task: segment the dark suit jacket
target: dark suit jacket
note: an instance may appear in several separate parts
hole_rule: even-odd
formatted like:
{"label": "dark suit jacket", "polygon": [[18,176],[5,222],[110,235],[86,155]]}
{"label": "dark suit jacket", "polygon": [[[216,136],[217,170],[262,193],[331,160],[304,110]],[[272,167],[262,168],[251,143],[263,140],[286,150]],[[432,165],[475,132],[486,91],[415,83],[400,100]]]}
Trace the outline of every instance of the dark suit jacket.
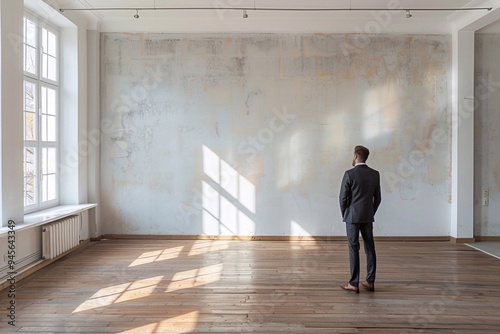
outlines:
{"label": "dark suit jacket", "polygon": [[339,200],[343,221],[347,223],[367,223],[374,222],[374,217],[381,201],[380,178],[379,172],[365,165],[358,165],[353,168],[345,172],[341,186]]}

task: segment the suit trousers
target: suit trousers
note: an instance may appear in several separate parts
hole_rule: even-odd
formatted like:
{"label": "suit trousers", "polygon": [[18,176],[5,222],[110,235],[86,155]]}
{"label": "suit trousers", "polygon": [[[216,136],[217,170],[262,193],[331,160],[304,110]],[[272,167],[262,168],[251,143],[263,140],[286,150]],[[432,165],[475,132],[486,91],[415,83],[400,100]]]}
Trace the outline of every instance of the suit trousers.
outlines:
{"label": "suit trousers", "polygon": [[358,287],[360,276],[360,263],[359,252],[360,248],[359,237],[360,231],[363,239],[366,258],[367,272],[366,281],[371,284],[375,283],[376,269],[376,255],[373,234],[373,223],[346,223],[346,227],[348,242],[350,266],[351,277],[349,283],[351,286]]}

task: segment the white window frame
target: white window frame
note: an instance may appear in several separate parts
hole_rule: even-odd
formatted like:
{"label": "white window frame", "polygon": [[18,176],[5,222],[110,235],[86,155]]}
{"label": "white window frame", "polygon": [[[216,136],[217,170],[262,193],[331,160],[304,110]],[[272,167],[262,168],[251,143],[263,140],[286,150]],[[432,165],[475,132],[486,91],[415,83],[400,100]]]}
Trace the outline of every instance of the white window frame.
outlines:
{"label": "white window frame", "polygon": [[[36,163],[35,188],[35,203],[30,205],[24,205],[24,212],[28,213],[55,206],[59,204],[59,188],[60,174],[58,168],[60,150],[59,146],[60,102],[59,86],[60,84],[59,76],[60,52],[60,34],[58,29],[43,19],[41,19],[29,11],[25,11],[24,16],[27,19],[35,23],[37,31],[36,66],[37,75],[24,71],[24,81],[35,83],[36,87],[35,108],[35,127],[36,135],[34,141],[28,140],[24,140],[24,132],[23,135],[23,158],[26,147],[36,147],[36,152],[35,159]],[[43,86],[44,87],[54,90],[56,94],[55,105],[56,128],[55,141],[42,141],[42,109],[41,104],[42,98],[41,94]],[[42,162],[43,148],[56,148],[55,185],[55,198],[47,201],[43,201],[43,184],[43,169]],[[42,76],[42,62],[43,58],[42,41],[42,36],[43,28],[56,36],[56,48],[55,52],[56,56],[56,74],[55,80],[51,80]],[[23,61],[24,59],[24,38],[23,36]],[[23,191],[23,198],[27,195]],[[23,160],[23,171],[24,169],[24,158]],[[23,99],[25,98],[23,93]]]}

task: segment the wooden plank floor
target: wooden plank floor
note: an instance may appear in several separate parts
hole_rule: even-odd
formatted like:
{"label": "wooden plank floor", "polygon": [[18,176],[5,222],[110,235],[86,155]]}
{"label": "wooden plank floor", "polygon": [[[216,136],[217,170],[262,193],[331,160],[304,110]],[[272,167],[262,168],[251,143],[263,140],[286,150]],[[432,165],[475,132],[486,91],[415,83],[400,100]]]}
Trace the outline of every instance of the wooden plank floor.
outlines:
{"label": "wooden plank floor", "polygon": [[16,327],[8,326],[6,312],[9,301],[6,290],[1,292],[2,323],[0,329],[2,333],[297,333],[498,333],[500,329],[500,260],[463,245],[440,242],[377,242],[379,264],[375,293],[363,291],[358,295],[341,290],[338,285],[347,281],[348,275],[348,255],[345,242],[281,241],[233,241],[103,240],[65,257],[18,283],[16,291]]}

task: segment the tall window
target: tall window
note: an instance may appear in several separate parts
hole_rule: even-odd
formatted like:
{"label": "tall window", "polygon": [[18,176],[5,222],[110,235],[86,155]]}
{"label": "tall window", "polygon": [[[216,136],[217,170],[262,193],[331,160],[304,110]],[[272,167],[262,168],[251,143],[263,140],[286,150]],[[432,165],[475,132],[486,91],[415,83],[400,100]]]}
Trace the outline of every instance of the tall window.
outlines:
{"label": "tall window", "polygon": [[58,204],[58,175],[57,171],[58,147],[58,37],[57,29],[41,23],[27,13],[24,18],[23,60],[24,64],[24,155],[24,203],[25,211],[30,211]]}

